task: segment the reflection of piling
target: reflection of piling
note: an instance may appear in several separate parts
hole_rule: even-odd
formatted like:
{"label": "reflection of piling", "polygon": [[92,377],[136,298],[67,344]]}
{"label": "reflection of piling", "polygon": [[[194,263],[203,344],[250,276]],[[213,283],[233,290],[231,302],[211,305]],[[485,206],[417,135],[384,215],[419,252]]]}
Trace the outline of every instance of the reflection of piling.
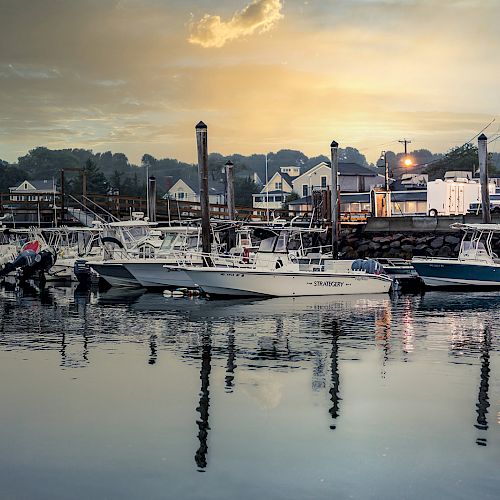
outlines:
{"label": "reflection of piling", "polygon": [[339,390],[340,380],[338,368],[338,339],[341,334],[339,325],[337,320],[334,320],[332,326],[332,347],[330,356],[331,358],[331,387],[329,391],[332,407],[328,410],[334,421],[330,426],[332,430],[336,428],[335,422],[339,415],[339,400],[340,402]]}
{"label": "reflection of piling", "polygon": [[150,350],[150,356],[148,362],[149,365],[155,365],[157,360],[157,336],[153,334],[153,335],[150,336],[149,344]]}
{"label": "reflection of piling", "polygon": [[200,418],[197,420],[198,430],[199,447],[195,454],[195,461],[201,473],[207,466],[208,441],[209,421],[209,406],[210,402],[209,395],[209,377],[211,369],[211,339],[209,331],[202,338],[202,352],[200,376],[201,382],[200,398],[199,405],[195,410],[200,414]]}
{"label": "reflection of piling", "polygon": [[148,205],[148,214],[150,222],[156,222],[156,178],[152,176],[148,178],[148,197],[147,201]]}
{"label": "reflection of piling", "polygon": [[[491,331],[489,325],[485,327],[484,335],[484,339],[481,351],[481,371],[478,397],[478,401],[476,405],[477,421],[475,425],[476,428],[482,431],[486,431],[488,427],[487,415],[489,406],[489,387],[490,365],[491,335]],[[477,438],[476,443],[481,446],[486,446],[487,442],[486,438]]]}
{"label": "reflection of piling", "polygon": [[235,362],[236,358],[235,351],[235,331],[234,326],[231,326],[230,331],[228,337],[228,352],[226,369],[225,384],[226,392],[233,392],[234,382],[234,371],[236,367],[236,363]]}
{"label": "reflection of piling", "polygon": [[208,138],[207,127],[201,120],[196,126],[196,131],[198,158],[199,194],[200,192],[200,205],[202,225],[202,251],[207,254],[211,252],[210,237],[210,222],[209,203],[208,180]]}

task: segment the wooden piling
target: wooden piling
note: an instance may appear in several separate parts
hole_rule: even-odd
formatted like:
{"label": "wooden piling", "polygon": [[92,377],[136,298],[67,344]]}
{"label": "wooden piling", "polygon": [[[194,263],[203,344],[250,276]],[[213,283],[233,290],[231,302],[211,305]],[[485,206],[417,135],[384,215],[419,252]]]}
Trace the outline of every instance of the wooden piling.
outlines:
{"label": "wooden piling", "polygon": [[230,160],[225,163],[226,170],[227,192],[227,208],[228,212],[229,220],[236,220],[235,205],[234,178],[234,164]]}
{"label": "wooden piling", "polygon": [[487,165],[487,137],[482,133],[478,138],[478,146],[479,166],[480,172],[481,194],[482,218],[482,223],[491,223],[490,201],[489,192],[489,185]]}
{"label": "wooden piling", "polygon": [[332,250],[333,258],[338,258],[339,230],[339,208],[338,185],[338,144],[336,141],[332,141],[331,146],[331,212],[332,234]]}
{"label": "wooden piling", "polygon": [[200,196],[200,205],[202,224],[202,249],[203,253],[209,254],[211,250],[210,237],[210,212],[209,203],[208,180],[208,137],[207,127],[201,120],[195,127],[196,131],[198,162],[199,190]]}
{"label": "wooden piling", "polygon": [[156,222],[156,177],[152,176],[148,178],[148,199],[147,199],[149,219],[150,222]]}

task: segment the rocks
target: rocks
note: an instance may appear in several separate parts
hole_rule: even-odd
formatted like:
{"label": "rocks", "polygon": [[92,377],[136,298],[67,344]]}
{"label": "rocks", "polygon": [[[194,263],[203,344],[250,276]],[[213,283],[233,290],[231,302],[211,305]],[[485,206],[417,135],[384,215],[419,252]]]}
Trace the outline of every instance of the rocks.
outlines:
{"label": "rocks", "polygon": [[437,249],[443,246],[444,242],[444,238],[442,237],[436,237],[432,242],[431,240],[430,245],[433,249]]}
{"label": "rocks", "polygon": [[[409,259],[415,255],[441,256],[446,257],[457,256],[460,248],[461,235],[457,232],[449,233],[433,233],[429,232],[405,234],[399,233],[392,234],[388,233],[371,234],[362,232],[359,227],[354,231],[344,230],[341,240],[340,249],[345,258],[366,258],[397,257]],[[500,250],[500,240],[496,243]]]}
{"label": "rocks", "polygon": [[456,244],[460,243],[461,239],[455,236],[451,235],[447,235],[444,239],[445,242],[453,246],[458,245]]}

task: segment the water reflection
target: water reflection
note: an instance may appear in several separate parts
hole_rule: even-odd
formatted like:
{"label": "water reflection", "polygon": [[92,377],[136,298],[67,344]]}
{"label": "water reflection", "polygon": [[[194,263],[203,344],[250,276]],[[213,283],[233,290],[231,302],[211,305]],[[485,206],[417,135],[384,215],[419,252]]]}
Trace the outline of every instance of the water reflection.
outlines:
{"label": "water reflection", "polygon": [[[348,426],[348,410],[352,387],[346,371],[350,362],[356,359],[360,369],[373,364],[377,380],[369,382],[375,386],[397,382],[394,367],[402,374],[405,370],[419,370],[417,379],[433,366],[440,366],[445,377],[462,382],[471,398],[460,416],[472,432],[477,432],[476,444],[485,447],[492,432],[488,419],[492,399],[490,379],[494,355],[498,360],[499,340],[495,327],[500,321],[500,294],[468,294],[436,294],[390,298],[386,296],[289,298],[208,302],[202,299],[169,298],[139,290],[110,289],[106,292],[48,287],[44,291],[20,290],[0,292],[0,350],[53,351],[64,370],[79,368],[92,370],[96,357],[91,353],[104,351],[106,356],[125,356],[116,346],[140,346],[143,365],[154,366],[157,374],[169,355],[199,373],[199,384],[189,392],[198,401],[190,403],[189,420],[192,426],[194,405],[197,425],[191,427],[190,435],[196,442],[190,453],[191,468],[193,450],[197,470],[204,471],[209,467],[209,438],[215,439],[210,427],[210,404],[216,394],[219,410],[219,389],[224,394],[222,404],[239,403],[250,391],[266,384],[275,374],[287,376],[297,372],[306,372],[309,396],[329,423],[321,428],[335,430],[335,438]],[[269,383],[268,398],[274,400],[265,407],[273,410],[284,404],[282,394]],[[479,382],[471,383],[468,369],[474,370]],[[476,413],[472,419],[471,405],[476,402]],[[450,365],[456,372],[446,372]]]}
{"label": "water reflection", "polygon": [[[478,401],[476,405],[477,419],[476,428],[481,431],[488,431],[488,422],[487,417],[488,413],[488,409],[490,405],[489,400],[489,389],[490,367],[490,354],[492,339],[491,328],[487,325],[484,330],[484,336],[481,351],[481,368]],[[481,446],[487,446],[487,438],[481,436],[477,438],[476,443]],[[480,434],[486,434],[484,432]]]}
{"label": "water reflection", "polygon": [[199,405],[196,409],[200,416],[197,420],[199,447],[195,454],[195,461],[199,471],[203,472],[207,466],[208,442],[208,431],[210,430],[209,421],[210,394],[209,389],[210,381],[212,345],[211,334],[211,325],[208,321],[205,326],[205,330],[201,337],[202,349],[200,375],[201,384]]}

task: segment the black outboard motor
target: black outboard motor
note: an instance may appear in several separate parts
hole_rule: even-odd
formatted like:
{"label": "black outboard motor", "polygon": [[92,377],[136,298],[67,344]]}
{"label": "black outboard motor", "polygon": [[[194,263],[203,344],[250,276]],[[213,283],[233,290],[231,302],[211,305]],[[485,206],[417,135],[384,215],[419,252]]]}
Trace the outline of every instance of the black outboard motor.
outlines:
{"label": "black outboard motor", "polygon": [[383,269],[382,265],[379,262],[372,259],[355,259],[350,268],[354,271],[363,271],[369,274],[373,274],[378,275],[382,273]]}
{"label": "black outboard motor", "polygon": [[49,250],[44,250],[37,252],[30,248],[22,251],[12,262],[6,263],[2,269],[0,269],[0,277],[5,276],[18,269],[21,271],[20,276],[21,280],[26,280],[34,277],[36,274],[41,275],[50,269],[54,264],[56,260],[56,254]]}

